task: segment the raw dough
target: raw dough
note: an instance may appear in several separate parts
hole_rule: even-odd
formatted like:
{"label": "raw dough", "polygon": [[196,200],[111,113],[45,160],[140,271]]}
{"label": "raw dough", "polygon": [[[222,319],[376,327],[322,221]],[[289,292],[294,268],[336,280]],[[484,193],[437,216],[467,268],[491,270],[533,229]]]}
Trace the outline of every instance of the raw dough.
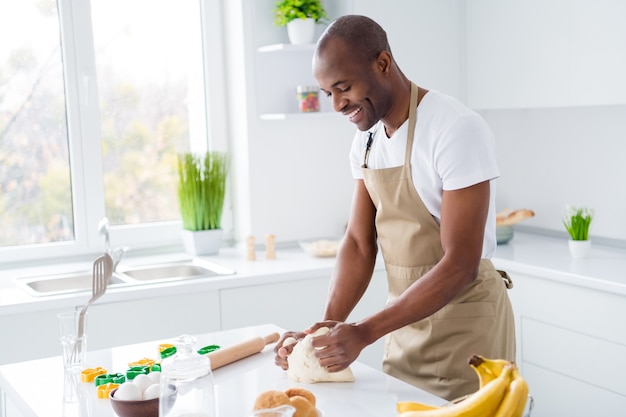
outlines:
{"label": "raw dough", "polygon": [[306,383],[327,382],[346,382],[355,381],[350,367],[338,372],[330,372],[319,364],[319,360],[314,354],[315,349],[310,342],[313,337],[320,336],[328,333],[330,329],[326,327],[322,327],[312,334],[308,335],[294,346],[292,353],[288,357],[288,363],[289,367],[287,371],[288,378],[292,380]]}

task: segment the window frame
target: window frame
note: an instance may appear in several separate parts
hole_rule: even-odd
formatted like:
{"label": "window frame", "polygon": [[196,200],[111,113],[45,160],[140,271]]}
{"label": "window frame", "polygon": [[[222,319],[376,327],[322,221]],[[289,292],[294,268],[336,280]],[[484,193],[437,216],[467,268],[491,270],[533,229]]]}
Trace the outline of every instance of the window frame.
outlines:
{"label": "window frame", "polygon": [[[60,34],[66,104],[67,124],[74,220],[74,241],[0,247],[0,266],[6,266],[27,263],[31,265],[45,262],[83,258],[101,253],[104,248],[103,238],[98,233],[98,224],[105,214],[104,186],[103,181],[98,93],[90,1],[57,0]],[[223,65],[224,61],[222,5],[220,0],[197,0],[199,4],[203,54],[204,90],[208,139],[204,144],[192,143],[192,151],[202,151],[207,149],[227,151],[229,146],[226,113],[226,96]],[[146,250],[168,247],[182,247],[180,232],[182,226],[180,221],[158,222],[116,226],[110,226],[111,247],[125,246],[132,250]],[[232,229],[232,225],[225,224],[225,229]],[[230,204],[226,200],[225,211]]]}

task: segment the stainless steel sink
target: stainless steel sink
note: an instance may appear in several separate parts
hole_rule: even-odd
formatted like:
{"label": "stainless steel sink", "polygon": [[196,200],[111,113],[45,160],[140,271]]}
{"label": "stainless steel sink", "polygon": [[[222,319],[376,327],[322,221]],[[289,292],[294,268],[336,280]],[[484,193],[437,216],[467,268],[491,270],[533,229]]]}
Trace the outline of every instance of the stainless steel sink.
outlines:
{"label": "stainless steel sink", "polygon": [[121,274],[131,278],[128,282],[134,280],[144,282],[156,282],[202,278],[233,274],[234,271],[212,263],[195,260],[190,261],[138,267],[121,270]]}
{"label": "stainless steel sink", "polygon": [[[91,291],[93,279],[92,271],[79,271],[60,275],[21,278],[16,279],[17,284],[31,294],[36,296],[51,295],[85,291]],[[108,284],[109,287],[114,287],[125,282],[119,276],[114,274]]]}
{"label": "stainless steel sink", "polygon": [[[118,269],[112,277],[108,285],[109,288],[173,281],[212,277],[234,274],[233,270],[199,259],[187,261],[133,266]],[[48,296],[71,293],[84,292],[92,292],[92,271],[77,271],[71,273],[20,278],[15,279],[16,284],[30,294],[36,296]]]}

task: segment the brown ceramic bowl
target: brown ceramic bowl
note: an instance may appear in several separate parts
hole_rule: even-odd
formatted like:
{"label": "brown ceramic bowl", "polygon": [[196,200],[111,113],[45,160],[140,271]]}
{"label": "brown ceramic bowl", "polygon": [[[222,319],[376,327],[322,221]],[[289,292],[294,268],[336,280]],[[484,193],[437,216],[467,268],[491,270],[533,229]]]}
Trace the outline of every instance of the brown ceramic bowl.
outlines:
{"label": "brown ceramic bowl", "polygon": [[139,400],[133,401],[116,399],[114,395],[117,389],[110,391],[109,397],[112,407],[116,414],[120,417],[159,417],[159,397],[147,400]]}

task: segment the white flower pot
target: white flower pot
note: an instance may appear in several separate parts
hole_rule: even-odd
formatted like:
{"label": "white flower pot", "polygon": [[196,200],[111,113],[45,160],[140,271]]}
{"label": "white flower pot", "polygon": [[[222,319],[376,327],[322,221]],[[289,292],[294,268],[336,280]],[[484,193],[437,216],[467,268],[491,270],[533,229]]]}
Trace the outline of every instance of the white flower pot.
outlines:
{"label": "white flower pot", "polygon": [[212,230],[192,231],[186,230],[182,230],[181,233],[185,250],[188,253],[193,256],[206,255],[214,255],[218,253],[220,248],[222,233],[222,229],[216,229]]}
{"label": "white flower pot", "polygon": [[309,18],[305,19],[294,19],[287,24],[288,39],[289,38],[291,44],[302,44],[313,43],[315,34],[315,19]]}
{"label": "white flower pot", "polygon": [[591,240],[569,240],[568,245],[569,243],[569,250],[572,258],[577,259],[583,259],[587,257],[589,253],[591,246]]}

